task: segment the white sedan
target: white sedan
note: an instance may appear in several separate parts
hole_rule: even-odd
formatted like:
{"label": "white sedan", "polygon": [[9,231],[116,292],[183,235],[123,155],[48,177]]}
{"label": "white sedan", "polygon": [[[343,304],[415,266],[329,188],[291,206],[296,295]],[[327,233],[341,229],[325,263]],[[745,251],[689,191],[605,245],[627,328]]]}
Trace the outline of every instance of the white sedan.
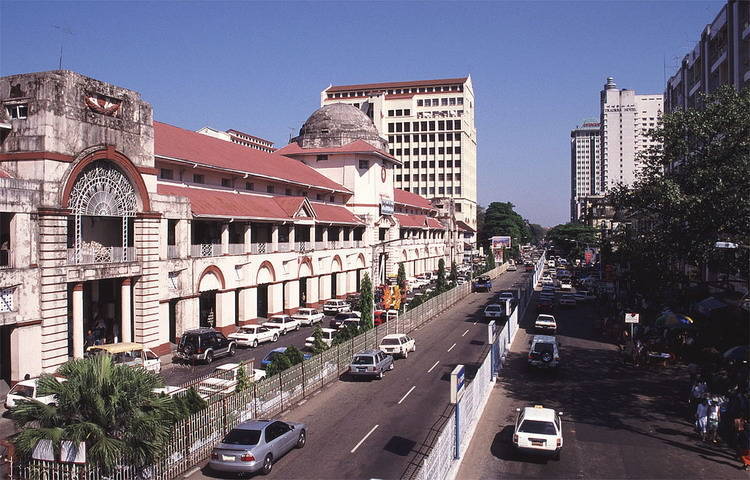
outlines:
{"label": "white sedan", "polygon": [[[329,347],[331,346],[335,335],[338,331],[338,330],[330,328],[321,328],[322,335],[321,336],[322,341]],[[305,339],[305,347],[311,349],[314,345],[315,340],[314,336],[310,336]]]}
{"label": "white sedan", "polygon": [[560,280],[560,289],[563,290],[572,290],[573,287],[570,278],[565,278]]}
{"label": "white sedan", "polygon": [[403,358],[408,358],[408,353],[416,351],[416,345],[414,339],[404,334],[389,334],[382,339],[378,348],[388,354],[395,356],[397,355]]}
{"label": "white sedan", "polygon": [[257,348],[259,343],[268,342],[276,342],[279,337],[279,333],[278,329],[260,325],[247,325],[239,328],[237,332],[228,335],[228,338],[235,341],[238,346]]}
{"label": "white sedan", "polygon": [[500,319],[504,318],[506,313],[504,305],[494,304],[490,304],[485,307],[484,314],[485,319]]}
{"label": "white sedan", "polygon": [[527,453],[552,455],[558,460],[563,446],[563,438],[561,421],[560,417],[562,413],[549,408],[545,408],[540,404],[533,407],[526,407],[522,409],[517,409],[518,413],[513,434],[513,443],[517,450]]}
{"label": "white sedan", "polygon": [[535,322],[535,328],[539,330],[551,330],[553,333],[556,329],[556,321],[554,316],[546,314],[539,314]]}
{"label": "white sedan", "polygon": [[311,326],[322,321],[325,315],[320,311],[316,309],[308,308],[300,308],[297,312],[292,315],[292,319],[299,321],[300,325],[307,326]]}
{"label": "white sedan", "polygon": [[280,314],[271,316],[268,321],[263,323],[262,325],[269,328],[276,329],[283,335],[291,331],[300,329],[300,322],[288,315],[284,314]]}

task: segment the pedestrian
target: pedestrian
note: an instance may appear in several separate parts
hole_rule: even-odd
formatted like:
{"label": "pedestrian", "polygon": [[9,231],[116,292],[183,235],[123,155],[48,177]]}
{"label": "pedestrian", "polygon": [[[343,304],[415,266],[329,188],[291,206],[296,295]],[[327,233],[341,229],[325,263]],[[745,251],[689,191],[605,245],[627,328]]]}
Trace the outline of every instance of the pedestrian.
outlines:
{"label": "pedestrian", "polygon": [[722,401],[721,396],[715,395],[708,401],[708,413],[707,426],[708,440],[714,444],[718,443],[717,436],[721,415],[720,410]]}
{"label": "pedestrian", "polygon": [[742,468],[746,471],[750,470],[750,426],[746,419],[742,419],[741,429],[738,438],[738,455],[742,464]]}
{"label": "pedestrian", "polygon": [[85,338],[85,346],[87,347],[92,346],[96,344],[96,337],[91,329],[89,329]]}
{"label": "pedestrian", "polygon": [[698,434],[701,441],[705,441],[706,437],[707,430],[708,414],[708,401],[704,396],[700,401],[697,406],[695,416],[695,422],[696,430]]}

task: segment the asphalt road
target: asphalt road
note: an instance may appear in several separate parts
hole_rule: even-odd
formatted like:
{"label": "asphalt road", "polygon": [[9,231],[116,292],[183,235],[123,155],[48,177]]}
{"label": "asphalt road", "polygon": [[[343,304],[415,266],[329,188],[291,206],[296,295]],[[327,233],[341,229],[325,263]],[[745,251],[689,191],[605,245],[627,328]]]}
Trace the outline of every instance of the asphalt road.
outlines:
{"label": "asphalt road", "polygon": [[[295,479],[340,478],[397,478],[408,477],[447,417],[449,411],[449,373],[459,362],[467,365],[467,377],[471,378],[487,349],[487,327],[482,315],[484,307],[500,289],[509,288],[525,276],[520,272],[511,272],[496,279],[492,293],[474,293],[411,335],[416,339],[417,350],[406,359],[397,360],[394,370],[387,373],[384,379],[352,381],[345,377],[283,416],[286,420],[304,422],[308,427],[308,443],[304,449],[290,452],[275,465],[271,478]],[[205,468],[189,478],[222,478]]]}
{"label": "asphalt road", "polygon": [[[531,307],[520,325],[527,331],[519,331],[512,348],[512,352],[489,401],[456,478],[484,479],[511,478],[612,478],[637,479],[650,478],[749,478],[737,469],[739,463],[728,449],[700,443],[693,435],[686,408],[688,381],[682,367],[655,367],[635,368],[624,363],[616,347],[601,341],[593,328],[596,313],[592,304],[555,312],[563,366],[558,374],[529,370],[526,364],[526,355],[536,313]],[[539,404],[564,412],[563,425],[564,447],[559,461],[517,454],[511,440],[517,407]]]}

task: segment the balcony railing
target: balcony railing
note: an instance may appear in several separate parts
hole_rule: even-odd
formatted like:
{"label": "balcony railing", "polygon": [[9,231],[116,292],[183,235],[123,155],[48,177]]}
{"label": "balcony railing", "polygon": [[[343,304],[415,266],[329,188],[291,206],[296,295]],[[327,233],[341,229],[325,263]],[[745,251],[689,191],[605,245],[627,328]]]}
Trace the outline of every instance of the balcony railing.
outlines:
{"label": "balcony railing", "polygon": [[270,253],[270,248],[267,248],[267,243],[263,242],[258,242],[256,243],[252,243],[251,246],[251,253],[254,254],[259,254]]}
{"label": "balcony railing", "polygon": [[242,254],[246,253],[246,248],[244,243],[229,243],[228,246],[228,253],[231,254]]}
{"label": "balcony railing", "polygon": [[222,244],[198,244],[196,245],[192,245],[191,254],[192,257],[206,257],[221,256],[223,252],[222,251]]}
{"label": "balcony railing", "polygon": [[280,252],[289,252],[292,248],[291,244],[288,242],[279,242],[277,245],[277,251]]}
{"label": "balcony railing", "polygon": [[0,250],[0,269],[14,268],[14,264],[12,250]]}
{"label": "balcony railing", "polygon": [[168,245],[167,258],[172,259],[180,258],[180,254],[179,247],[178,245]]}
{"label": "balcony railing", "polygon": [[300,242],[296,242],[295,245],[295,252],[300,253],[306,253],[314,250],[314,244],[310,242],[302,241]]}
{"label": "balcony railing", "polygon": [[315,250],[325,250],[327,247],[327,242],[320,241],[316,241],[315,244]]}
{"label": "balcony railing", "polygon": [[103,246],[98,245],[94,246],[88,246],[82,247],[76,256],[76,249],[72,248],[67,249],[67,256],[68,264],[96,264],[111,263],[134,262],[136,259],[134,247],[125,247]]}
{"label": "balcony railing", "polygon": [[341,242],[335,240],[333,241],[329,241],[328,244],[329,244],[328,247],[330,249],[336,249],[341,248]]}

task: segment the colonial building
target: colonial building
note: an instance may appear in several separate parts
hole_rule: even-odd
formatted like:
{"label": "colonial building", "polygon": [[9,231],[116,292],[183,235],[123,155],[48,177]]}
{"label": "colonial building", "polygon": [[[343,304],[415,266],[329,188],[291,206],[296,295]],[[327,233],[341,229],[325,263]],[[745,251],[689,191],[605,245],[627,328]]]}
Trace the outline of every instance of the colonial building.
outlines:
{"label": "colonial building", "polygon": [[[0,77],[0,236],[0,377],[10,382],[52,370],[70,358],[82,356],[88,336],[108,342],[135,341],[166,353],[184,330],[209,325],[227,331],[275,313],[321,302],[356,291],[365,270],[385,281],[403,262],[411,275],[435,269],[440,258],[450,261],[451,243],[457,236],[434,218],[436,212],[425,199],[393,188],[393,172],[400,162],[391,155],[369,118],[354,107],[331,105],[312,114],[293,143],[278,152],[268,152],[152,120],[152,107],[136,92],[64,70]],[[359,126],[350,129],[352,117]]]}

